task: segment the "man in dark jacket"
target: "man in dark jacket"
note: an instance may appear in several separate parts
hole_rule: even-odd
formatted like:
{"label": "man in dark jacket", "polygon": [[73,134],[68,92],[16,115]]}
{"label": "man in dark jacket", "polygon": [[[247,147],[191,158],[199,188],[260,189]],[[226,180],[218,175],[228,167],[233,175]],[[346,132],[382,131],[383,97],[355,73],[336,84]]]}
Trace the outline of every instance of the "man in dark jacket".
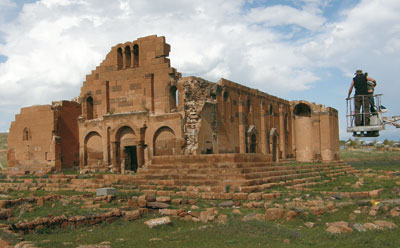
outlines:
{"label": "man in dark jacket", "polygon": [[[363,124],[365,125],[369,125],[370,119],[370,117],[369,98],[371,94],[368,91],[367,81],[373,81],[376,85],[376,80],[366,75],[361,71],[363,70],[357,70],[351,84],[348,95],[348,98],[350,98],[354,86],[355,90],[355,126],[359,126]],[[362,124],[360,110],[362,106],[363,112],[363,116],[364,124],[363,122]]]}

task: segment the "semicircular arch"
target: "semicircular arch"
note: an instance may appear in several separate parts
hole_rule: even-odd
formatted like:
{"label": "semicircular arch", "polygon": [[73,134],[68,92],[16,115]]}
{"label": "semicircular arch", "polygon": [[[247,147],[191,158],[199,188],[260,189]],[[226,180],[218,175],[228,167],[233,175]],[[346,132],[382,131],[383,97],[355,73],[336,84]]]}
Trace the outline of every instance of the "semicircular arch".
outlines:
{"label": "semicircular arch", "polygon": [[153,137],[153,150],[154,156],[167,155],[171,155],[175,154],[176,137],[174,132],[170,127],[166,126],[161,126],[163,127],[158,128]]}

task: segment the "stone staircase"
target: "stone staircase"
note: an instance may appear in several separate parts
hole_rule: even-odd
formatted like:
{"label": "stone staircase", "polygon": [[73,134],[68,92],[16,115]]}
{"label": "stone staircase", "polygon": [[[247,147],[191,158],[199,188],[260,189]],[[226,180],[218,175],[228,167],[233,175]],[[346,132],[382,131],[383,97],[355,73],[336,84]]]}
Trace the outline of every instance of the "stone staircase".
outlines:
{"label": "stone staircase", "polygon": [[[330,178],[343,175],[354,172],[353,168],[341,161],[328,163],[317,163],[303,164],[289,162],[278,164],[268,161],[260,161],[260,158],[253,161],[242,160],[237,162],[231,159],[206,161],[199,160],[188,163],[179,161],[168,161],[168,158],[158,161],[153,161],[153,164],[139,170],[139,173],[144,180],[154,185],[167,185],[178,190],[190,185],[205,186],[211,186],[209,191],[218,192],[227,192],[228,190],[232,192],[260,192],[273,187],[282,186],[287,186],[293,188],[299,188],[318,184],[330,181]],[[186,161],[183,157],[181,161]],[[144,185],[138,186],[143,187]]]}
{"label": "stone staircase", "polygon": [[[187,196],[185,197],[196,196],[202,192],[209,192],[222,194],[264,192],[269,189],[282,187],[300,189],[329,182],[337,177],[356,172],[352,167],[341,161],[326,163],[296,163],[289,161],[277,164],[270,161],[270,157],[257,154],[212,154],[210,155],[168,156],[155,157],[151,165],[139,169],[137,174],[97,174],[77,175],[49,174],[47,178],[14,178],[9,176],[0,180],[0,190],[12,189],[17,190],[75,191],[86,192],[95,192],[96,188],[107,187],[114,187],[122,191],[133,191],[156,194]],[[226,194],[218,197],[228,197]]]}

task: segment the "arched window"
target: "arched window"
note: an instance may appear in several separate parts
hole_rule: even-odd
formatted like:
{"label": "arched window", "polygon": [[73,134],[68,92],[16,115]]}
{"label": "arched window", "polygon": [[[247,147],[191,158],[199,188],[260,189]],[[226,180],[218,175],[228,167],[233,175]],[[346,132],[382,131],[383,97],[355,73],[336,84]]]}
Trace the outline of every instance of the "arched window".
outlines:
{"label": "arched window", "polygon": [[125,49],[125,68],[127,68],[131,67],[131,53],[130,46],[126,46]]}
{"label": "arched window", "polygon": [[134,61],[133,67],[139,67],[139,47],[136,43],[133,47],[133,51]]}
{"label": "arched window", "polygon": [[89,120],[93,119],[93,99],[90,95],[86,100],[86,119]]}
{"label": "arched window", "polygon": [[118,48],[117,53],[117,59],[118,69],[122,69],[123,63],[123,59],[122,48]]}
{"label": "arched window", "polygon": [[178,103],[178,91],[176,86],[171,86],[169,92],[170,90],[170,110],[177,109]]}
{"label": "arched window", "polygon": [[23,133],[23,140],[31,140],[31,132],[29,128],[24,128]]}
{"label": "arched window", "polygon": [[299,116],[307,117],[311,117],[311,110],[310,106],[304,103],[300,103],[296,105],[293,112],[294,112],[294,115]]}
{"label": "arched window", "polygon": [[274,111],[273,113],[274,109],[273,111],[273,106],[274,105],[270,104],[269,109],[269,114],[272,115],[273,115]]}

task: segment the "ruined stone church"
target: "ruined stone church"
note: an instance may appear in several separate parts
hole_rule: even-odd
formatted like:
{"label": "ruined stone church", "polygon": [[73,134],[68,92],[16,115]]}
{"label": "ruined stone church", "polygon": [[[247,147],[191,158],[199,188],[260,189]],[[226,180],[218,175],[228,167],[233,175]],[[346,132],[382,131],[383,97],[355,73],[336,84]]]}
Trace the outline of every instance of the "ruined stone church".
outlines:
{"label": "ruined stone church", "polygon": [[135,171],[151,163],[156,157],[195,155],[212,156],[218,154],[249,154],[248,156],[263,156],[265,160],[277,162],[292,159],[299,161],[330,161],[339,159],[338,114],[336,109],[305,101],[288,101],[222,78],[216,84],[197,77],[183,77],[175,68],[171,67],[169,57],[170,45],[165,42],[165,38],[153,35],[114,46],[101,63],[86,79],[81,88],[80,95],[76,100],[54,102],[50,105],[33,106],[24,108],[15,117],[15,121],[11,123],[8,141],[8,171],[24,174],[39,171],[59,171],[69,169],[88,169],[94,171],[107,171],[120,172]]}

